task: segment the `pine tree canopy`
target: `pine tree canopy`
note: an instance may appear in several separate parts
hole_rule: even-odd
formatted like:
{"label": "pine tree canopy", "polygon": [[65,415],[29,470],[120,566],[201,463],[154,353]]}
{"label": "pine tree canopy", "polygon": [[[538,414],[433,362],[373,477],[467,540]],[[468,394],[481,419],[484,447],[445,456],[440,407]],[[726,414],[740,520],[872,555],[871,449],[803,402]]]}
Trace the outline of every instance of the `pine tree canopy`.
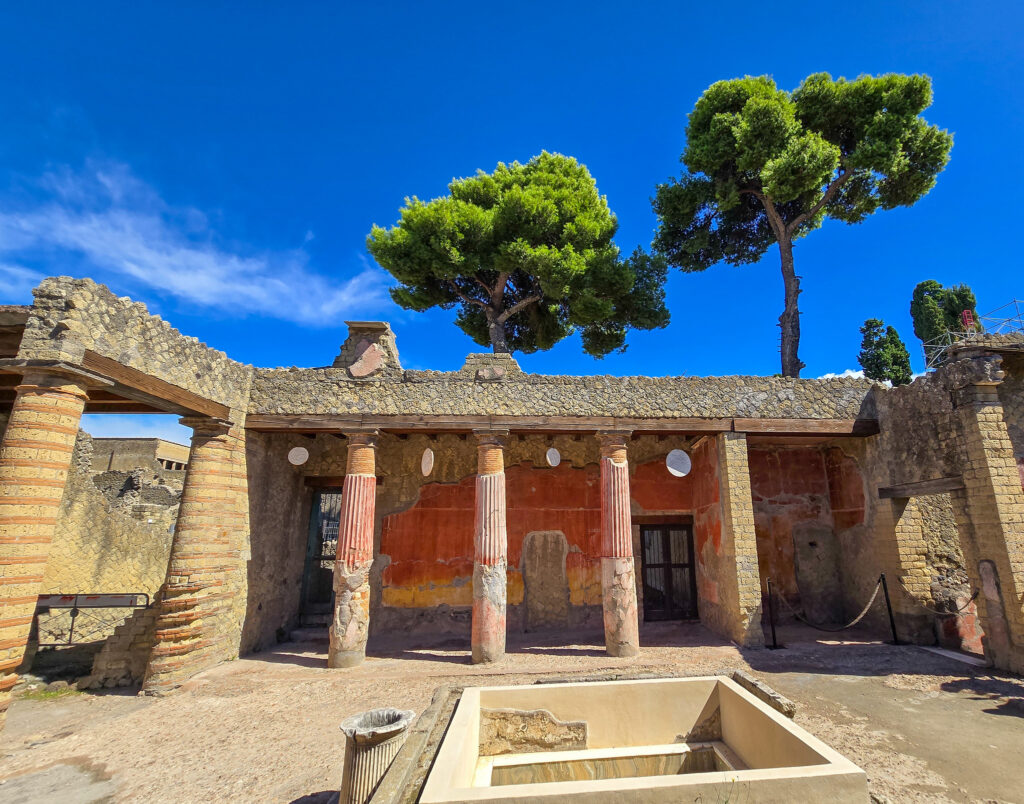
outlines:
{"label": "pine tree canopy", "polygon": [[659,186],[653,204],[661,223],[653,245],[673,265],[689,272],[702,271],[721,261],[736,265],[757,262],[773,243],[779,246],[785,285],[785,311],[779,320],[782,331],[782,369],[785,376],[799,376],[799,280],[793,268],[793,243],[829,217],[856,224],[878,210],[913,205],[931,189],[948,160],[953,137],[947,132],[929,124],[919,115],[932,103],[931,79],[922,75],[863,76],[851,81],[820,73],[811,75],[793,92],[781,91],[767,75],[720,81],[707,88],[688,117],[682,176]]}
{"label": "pine tree canopy", "polygon": [[867,377],[879,381],[889,381],[894,385],[902,385],[911,382],[913,375],[907,348],[894,327],[885,325],[880,319],[868,319],[860,329],[863,336],[858,360]]}
{"label": "pine tree canopy", "polygon": [[456,324],[480,345],[491,345],[495,352],[544,350],[578,330],[586,352],[599,357],[624,348],[627,328],[650,329],[666,326],[670,317],[664,303],[665,261],[638,250],[624,260],[612,240],[618,224],[586,167],[570,157],[545,152],[526,163],[499,164],[494,171],[450,182],[450,195],[425,202],[416,198],[406,199],[397,225],[389,229],[374,226],[366,242],[371,255],[400,283],[390,294],[405,309],[458,308]]}

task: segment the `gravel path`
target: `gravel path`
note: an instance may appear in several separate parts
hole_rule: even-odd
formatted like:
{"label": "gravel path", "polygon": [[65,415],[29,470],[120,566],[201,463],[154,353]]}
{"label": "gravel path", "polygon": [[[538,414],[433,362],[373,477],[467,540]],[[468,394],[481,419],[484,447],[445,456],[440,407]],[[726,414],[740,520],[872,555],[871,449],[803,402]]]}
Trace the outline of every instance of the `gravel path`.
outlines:
{"label": "gravel path", "polygon": [[337,787],[343,738],[337,726],[345,716],[384,704],[423,711],[437,685],[533,683],[537,678],[616,671],[706,674],[743,667],[799,704],[796,721],[867,770],[873,795],[880,801],[1024,801],[1024,771],[1019,761],[1024,745],[1024,681],[995,675],[912,647],[895,647],[876,642],[791,642],[785,651],[741,650],[697,626],[663,623],[644,626],[641,655],[634,659],[609,659],[596,632],[511,643],[509,656],[499,666],[481,667],[469,664],[467,643],[454,639],[417,649],[377,643],[365,665],[345,671],[326,670],[323,644],[291,644],[213,668],[170,697],[155,699],[120,693],[76,694],[54,700],[17,700],[9,712],[7,728],[0,738],[0,803],[35,804],[60,799],[63,803],[176,801],[181,802],[291,802]]}

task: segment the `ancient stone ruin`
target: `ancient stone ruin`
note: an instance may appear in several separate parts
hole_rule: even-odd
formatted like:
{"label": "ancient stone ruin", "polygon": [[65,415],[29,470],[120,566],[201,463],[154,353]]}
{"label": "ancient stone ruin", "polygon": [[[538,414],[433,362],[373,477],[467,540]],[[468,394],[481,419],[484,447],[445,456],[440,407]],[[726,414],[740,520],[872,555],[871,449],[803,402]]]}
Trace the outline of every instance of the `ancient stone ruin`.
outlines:
{"label": "ancient stone ruin", "polygon": [[[379,634],[446,633],[470,638],[474,662],[500,661],[510,631],[604,626],[608,653],[627,656],[639,650],[639,621],[698,618],[708,629],[742,645],[761,645],[765,582],[769,577],[781,601],[817,623],[844,623],[858,613],[886,572],[901,639],[983,651],[996,667],[1024,672],[1024,341],[1008,338],[962,344],[936,372],[896,389],[852,378],[547,376],[524,373],[510,356],[470,355],[459,372],[404,370],[391,328],[379,322],[354,322],[339,355],[320,368],[258,368],[238,363],[91,281],[59,277],[42,282],[31,307],[0,309],[0,707],[6,707],[30,638],[38,594],[81,591],[49,585],[54,568],[96,559],[69,535],[86,459],[76,444],[82,412],[171,412],[194,431],[188,456],[117,484],[87,475],[92,494],[143,515],[155,496],[177,493],[159,474],[179,472],[184,486],[172,520],[144,566],[160,568],[151,605],[124,622],[98,655],[89,683],[132,680],[147,693],[164,694],[213,664],[274,644],[300,625],[329,635],[328,663],[340,671],[363,660],[368,640]],[[99,565],[114,567],[129,561],[127,541],[108,540]],[[686,454],[689,472],[670,471],[665,458],[675,450]],[[867,613],[866,624],[887,629],[884,606]]]}

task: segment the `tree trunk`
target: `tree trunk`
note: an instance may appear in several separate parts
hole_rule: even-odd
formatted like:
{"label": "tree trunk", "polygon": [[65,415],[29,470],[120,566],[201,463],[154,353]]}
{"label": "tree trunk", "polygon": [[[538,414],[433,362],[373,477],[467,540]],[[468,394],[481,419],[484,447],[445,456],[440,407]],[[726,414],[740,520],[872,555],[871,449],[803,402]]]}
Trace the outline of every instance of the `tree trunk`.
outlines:
{"label": "tree trunk", "polygon": [[793,249],[792,240],[787,236],[778,239],[785,290],[785,309],[779,320],[781,331],[782,376],[797,378],[805,364],[799,360],[798,353],[800,334],[798,299],[800,292],[800,284],[794,270]]}
{"label": "tree trunk", "polygon": [[488,314],[488,320],[489,334],[494,354],[505,353],[509,352],[506,338],[505,325],[504,321],[498,321],[496,316]]}

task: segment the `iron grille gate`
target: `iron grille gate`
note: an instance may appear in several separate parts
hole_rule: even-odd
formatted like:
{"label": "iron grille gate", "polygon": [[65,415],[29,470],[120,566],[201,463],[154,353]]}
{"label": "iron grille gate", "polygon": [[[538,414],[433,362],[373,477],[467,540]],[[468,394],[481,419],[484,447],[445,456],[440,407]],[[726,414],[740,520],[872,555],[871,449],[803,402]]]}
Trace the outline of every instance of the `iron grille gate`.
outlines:
{"label": "iron grille gate", "polygon": [[684,524],[650,525],[643,524],[640,528],[642,553],[643,603],[645,620],[695,619],[698,615],[692,526]]}
{"label": "iron grille gate", "polygon": [[316,492],[311,509],[302,596],[302,608],[305,613],[325,612],[330,610],[333,599],[333,572],[337,549],[342,493],[341,488],[329,488]]}
{"label": "iron grille gate", "polygon": [[114,628],[126,618],[126,614],[116,613],[120,609],[135,609],[148,608],[151,599],[147,593],[103,593],[97,594],[47,594],[38,596],[35,614],[37,644],[41,647],[55,647],[99,641],[108,637]]}

